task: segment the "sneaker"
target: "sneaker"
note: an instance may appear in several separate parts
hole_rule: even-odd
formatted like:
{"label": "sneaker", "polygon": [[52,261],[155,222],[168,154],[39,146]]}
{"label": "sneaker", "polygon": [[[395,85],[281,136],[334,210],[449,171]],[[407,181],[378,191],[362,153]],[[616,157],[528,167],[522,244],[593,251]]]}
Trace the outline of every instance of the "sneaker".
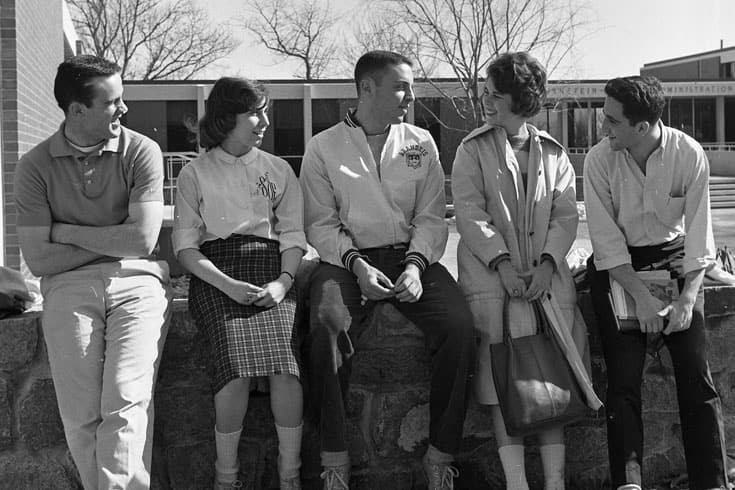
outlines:
{"label": "sneaker", "polygon": [[301,476],[297,475],[292,477],[286,477],[280,476],[279,479],[280,484],[279,489],[282,490],[301,490],[301,484],[300,477]]}
{"label": "sneaker", "polygon": [[229,482],[223,482],[215,479],[214,486],[214,490],[224,490],[241,489],[243,488],[243,484],[241,480],[236,479],[236,480]]}
{"label": "sneaker", "polygon": [[349,490],[350,465],[346,464],[347,465],[332,466],[324,467],[324,470],[320,476],[324,481],[324,490]]}
{"label": "sneaker", "polygon": [[447,463],[441,463],[433,464],[424,459],[423,464],[423,468],[427,478],[428,484],[428,490],[454,490],[454,478],[459,477],[459,472],[457,468]]}

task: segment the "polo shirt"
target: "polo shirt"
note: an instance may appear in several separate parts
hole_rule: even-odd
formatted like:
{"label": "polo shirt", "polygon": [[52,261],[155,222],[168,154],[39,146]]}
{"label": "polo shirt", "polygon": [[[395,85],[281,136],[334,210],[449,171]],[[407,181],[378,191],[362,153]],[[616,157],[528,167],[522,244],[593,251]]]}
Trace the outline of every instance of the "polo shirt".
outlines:
{"label": "polo shirt", "polygon": [[14,188],[16,206],[18,211],[17,226],[51,226],[54,222],[86,226],[109,226],[121,224],[128,218],[128,204],[135,202],[163,201],[163,161],[160,149],[154,141],[138,133],[123,127],[118,137],[109,139],[101,148],[89,154],[85,154],[71,146],[64,136],[64,123],[58,131],[24,155],[17,165]]}

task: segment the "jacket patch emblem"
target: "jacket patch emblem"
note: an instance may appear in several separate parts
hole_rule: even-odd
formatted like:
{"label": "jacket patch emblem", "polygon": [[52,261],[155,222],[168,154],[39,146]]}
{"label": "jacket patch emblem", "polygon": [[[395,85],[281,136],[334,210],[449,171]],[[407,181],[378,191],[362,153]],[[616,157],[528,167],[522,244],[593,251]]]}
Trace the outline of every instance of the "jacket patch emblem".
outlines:
{"label": "jacket patch emblem", "polygon": [[420,168],[422,165],[422,159],[428,155],[428,151],[418,144],[415,144],[404,147],[399,153],[399,155],[404,157],[409,168],[416,169]]}

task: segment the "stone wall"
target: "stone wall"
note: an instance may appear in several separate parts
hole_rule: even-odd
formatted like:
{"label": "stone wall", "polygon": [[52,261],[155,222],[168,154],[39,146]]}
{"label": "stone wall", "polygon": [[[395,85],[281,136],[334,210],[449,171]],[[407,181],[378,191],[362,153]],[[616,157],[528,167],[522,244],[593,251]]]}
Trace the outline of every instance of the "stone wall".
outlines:
{"label": "stone wall", "polygon": [[[419,461],[426,448],[428,429],[428,362],[420,332],[403,320],[391,306],[377,307],[369,329],[358,344],[349,399],[349,417],[352,425],[350,447],[354,469],[353,488],[357,490],[426,488]],[[66,449],[37,312],[0,321],[0,489],[79,489],[77,472]],[[173,321],[164,353],[156,393],[153,489],[201,489],[210,487],[215,455],[213,436],[214,419],[208,362],[209,350],[187,314],[185,301],[175,303]],[[646,427],[646,459],[644,464],[646,481],[659,481],[685,472],[670,362],[665,352],[660,363],[647,360],[644,387],[644,416]],[[735,367],[730,361],[735,344],[735,300],[735,288],[708,288],[706,294],[711,366],[724,406],[729,435],[735,438]],[[267,394],[253,392],[239,451],[247,489],[277,488],[276,469],[277,442]],[[505,488],[487,408],[473,404],[468,412],[462,449],[456,462],[461,474],[456,489]],[[567,428],[567,470],[572,489],[604,489],[607,474],[604,415],[601,411]],[[303,446],[304,489],[319,489],[318,442],[313,427],[307,426]],[[591,331],[594,378],[598,393],[604,393],[604,368],[594,327]],[[542,488],[539,454],[529,443],[527,462],[531,488]],[[593,325],[588,296],[579,299],[588,322]]]}

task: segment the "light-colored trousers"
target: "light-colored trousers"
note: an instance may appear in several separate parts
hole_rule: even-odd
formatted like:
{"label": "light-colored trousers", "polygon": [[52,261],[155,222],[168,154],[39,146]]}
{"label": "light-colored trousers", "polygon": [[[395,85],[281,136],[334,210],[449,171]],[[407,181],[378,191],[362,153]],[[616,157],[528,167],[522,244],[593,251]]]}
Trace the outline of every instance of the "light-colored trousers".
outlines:
{"label": "light-colored trousers", "polygon": [[43,278],[41,285],[44,299],[42,325],[60,412],[68,445],[86,490],[125,489],[149,489],[153,432],[153,395],[157,371],[167,332],[170,312],[170,292],[167,263],[146,260],[122,260],[115,262],[90,265],[71,271]]}

